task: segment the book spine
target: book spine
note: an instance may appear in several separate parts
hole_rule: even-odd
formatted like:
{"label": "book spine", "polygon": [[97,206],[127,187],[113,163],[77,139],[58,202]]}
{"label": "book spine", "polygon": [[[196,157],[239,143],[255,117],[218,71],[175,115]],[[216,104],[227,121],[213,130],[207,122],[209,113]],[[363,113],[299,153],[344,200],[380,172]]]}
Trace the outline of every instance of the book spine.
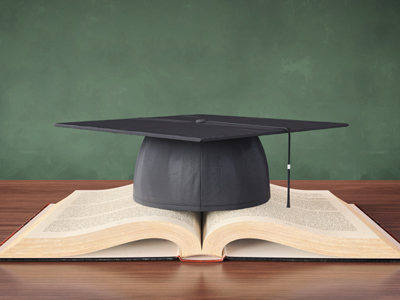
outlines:
{"label": "book spine", "polygon": [[189,259],[183,258],[180,256],[178,256],[178,257],[181,262],[192,263],[208,263],[212,262],[213,263],[217,262],[221,262],[225,260],[226,256],[221,257],[223,258],[217,259],[207,259],[203,260]]}

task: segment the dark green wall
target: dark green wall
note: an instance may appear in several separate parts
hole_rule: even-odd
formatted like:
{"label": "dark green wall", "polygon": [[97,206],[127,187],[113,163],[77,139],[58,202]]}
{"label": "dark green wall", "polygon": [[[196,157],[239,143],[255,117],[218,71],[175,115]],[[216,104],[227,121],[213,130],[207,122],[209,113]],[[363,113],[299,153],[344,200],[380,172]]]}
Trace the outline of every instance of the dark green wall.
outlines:
{"label": "dark green wall", "polygon": [[[131,179],[142,137],[52,127],[55,122],[202,113],[307,120],[345,122],[351,125],[347,128],[293,134],[292,179],[400,179],[400,120],[400,0],[267,1],[177,1],[173,0],[151,1],[113,0],[108,1],[62,0],[0,0],[0,179]],[[285,179],[287,136],[260,137],[269,158],[271,179]]]}

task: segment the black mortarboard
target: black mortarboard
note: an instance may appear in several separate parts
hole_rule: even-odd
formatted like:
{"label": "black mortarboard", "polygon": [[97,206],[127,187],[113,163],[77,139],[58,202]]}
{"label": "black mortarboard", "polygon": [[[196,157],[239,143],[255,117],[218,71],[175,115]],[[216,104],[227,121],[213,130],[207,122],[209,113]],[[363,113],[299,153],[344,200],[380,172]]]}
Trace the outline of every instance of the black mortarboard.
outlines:
{"label": "black mortarboard", "polygon": [[134,200],[144,205],[164,209],[192,211],[209,211],[239,209],[259,205],[268,201],[270,197],[268,165],[264,150],[258,136],[287,133],[289,138],[288,150],[288,208],[290,204],[290,133],[349,126],[344,123],[303,121],[211,115],[179,115],[175,116],[62,123],[54,124],[56,126],[145,136],[137,159],[134,177]]}

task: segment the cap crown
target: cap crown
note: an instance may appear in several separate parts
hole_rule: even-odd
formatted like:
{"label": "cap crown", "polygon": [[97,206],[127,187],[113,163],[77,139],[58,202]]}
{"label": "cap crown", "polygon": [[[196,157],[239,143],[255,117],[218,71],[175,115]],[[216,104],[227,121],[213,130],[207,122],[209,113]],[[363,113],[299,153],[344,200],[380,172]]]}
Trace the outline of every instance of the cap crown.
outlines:
{"label": "cap crown", "polygon": [[165,209],[191,211],[212,211],[237,209],[259,205],[268,201],[270,197],[270,192],[268,166],[263,147],[258,137],[217,141],[210,143],[195,143],[183,141],[146,137],[142,144],[136,164],[134,180],[134,198],[136,202],[148,206]]}

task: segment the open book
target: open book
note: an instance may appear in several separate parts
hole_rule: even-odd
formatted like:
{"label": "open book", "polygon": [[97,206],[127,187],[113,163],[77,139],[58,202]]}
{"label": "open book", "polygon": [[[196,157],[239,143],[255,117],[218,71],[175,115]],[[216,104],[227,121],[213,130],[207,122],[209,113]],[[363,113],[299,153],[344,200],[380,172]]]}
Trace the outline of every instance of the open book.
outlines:
{"label": "open book", "polygon": [[400,244],[354,205],[347,204],[328,191],[306,191],[291,189],[291,208],[286,208],[286,188],[271,185],[271,199],[266,203],[255,207],[230,211],[220,211],[200,213],[163,210],[140,205],[133,201],[133,184],[113,189],[94,191],[76,191],[58,203],[49,205],[0,246],[0,260],[48,260],[157,259],[205,260],[244,259],[332,260],[339,259],[400,259]]}

